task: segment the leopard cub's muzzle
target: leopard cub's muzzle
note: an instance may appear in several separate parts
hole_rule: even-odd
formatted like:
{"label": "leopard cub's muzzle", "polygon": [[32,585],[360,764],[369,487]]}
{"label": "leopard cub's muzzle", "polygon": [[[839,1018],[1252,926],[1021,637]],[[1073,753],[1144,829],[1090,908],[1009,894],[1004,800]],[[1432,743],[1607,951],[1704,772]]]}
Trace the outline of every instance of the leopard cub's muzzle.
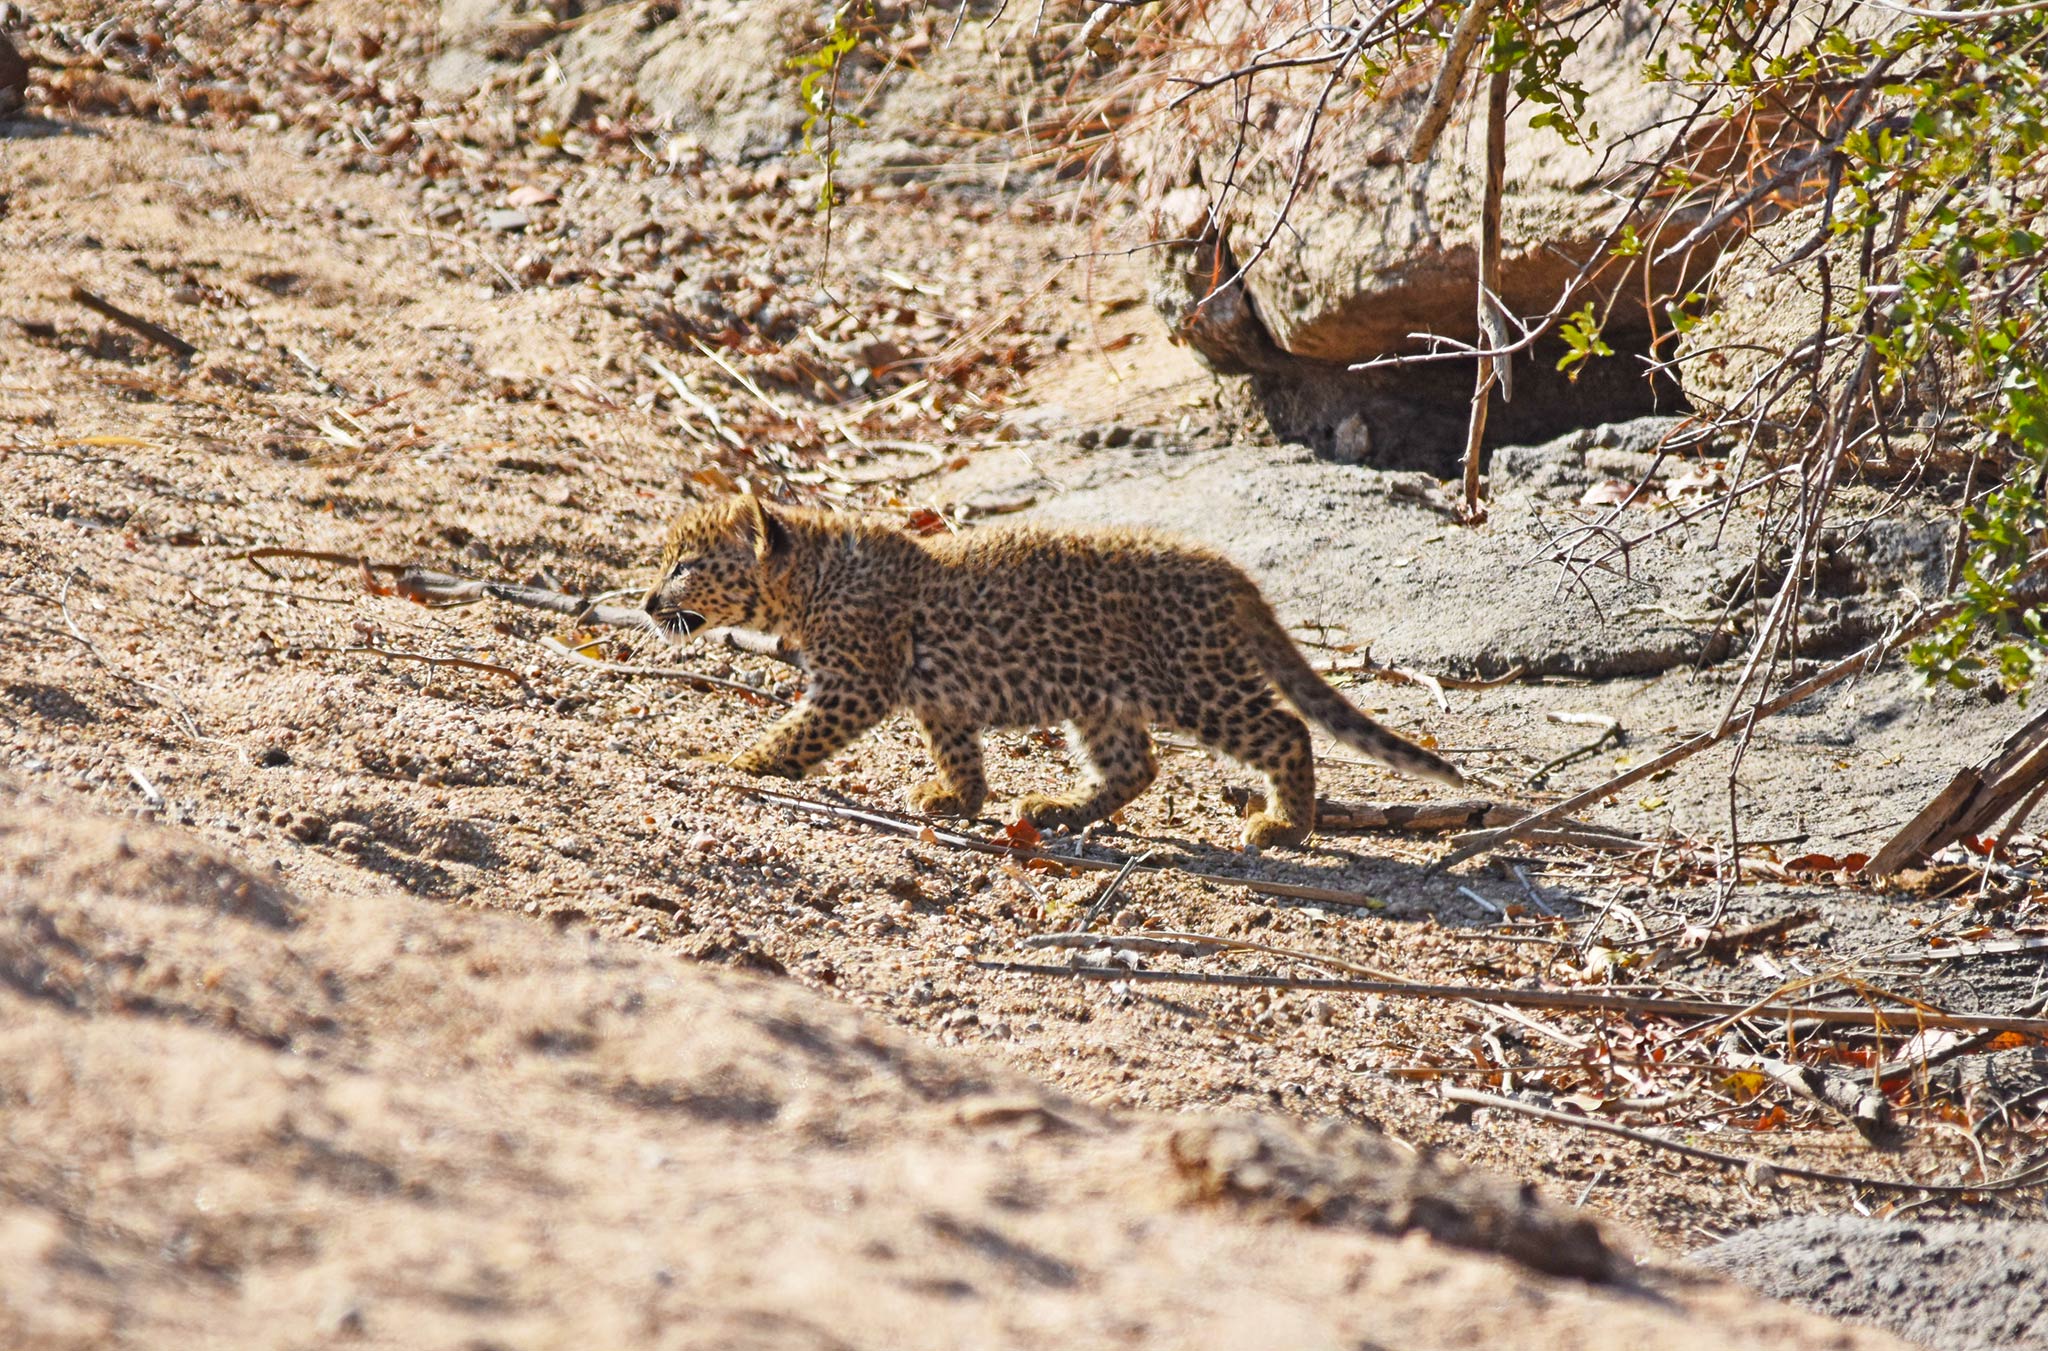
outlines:
{"label": "leopard cub's muzzle", "polygon": [[648,595],[643,607],[655,627],[673,641],[681,642],[706,625],[706,617],[699,612],[665,605],[658,591]]}

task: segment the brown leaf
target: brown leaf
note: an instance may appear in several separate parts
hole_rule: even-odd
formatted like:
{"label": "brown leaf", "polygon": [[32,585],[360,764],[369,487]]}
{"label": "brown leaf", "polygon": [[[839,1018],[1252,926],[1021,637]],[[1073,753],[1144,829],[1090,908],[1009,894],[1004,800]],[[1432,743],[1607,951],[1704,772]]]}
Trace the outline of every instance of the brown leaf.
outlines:
{"label": "brown leaf", "polygon": [[1029,822],[1021,819],[1007,825],[998,834],[998,838],[1009,847],[1021,849],[1033,849],[1039,847],[1043,840],[1042,833]]}

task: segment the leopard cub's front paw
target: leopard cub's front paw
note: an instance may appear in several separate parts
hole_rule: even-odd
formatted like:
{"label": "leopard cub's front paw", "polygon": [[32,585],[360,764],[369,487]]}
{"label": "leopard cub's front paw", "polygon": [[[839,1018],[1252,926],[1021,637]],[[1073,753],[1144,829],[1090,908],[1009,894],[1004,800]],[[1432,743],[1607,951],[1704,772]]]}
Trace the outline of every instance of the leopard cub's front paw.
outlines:
{"label": "leopard cub's front paw", "polygon": [[778,777],[788,779],[799,779],[803,777],[803,769],[777,756],[749,749],[731,757],[721,758],[717,762],[742,773],[757,777]]}

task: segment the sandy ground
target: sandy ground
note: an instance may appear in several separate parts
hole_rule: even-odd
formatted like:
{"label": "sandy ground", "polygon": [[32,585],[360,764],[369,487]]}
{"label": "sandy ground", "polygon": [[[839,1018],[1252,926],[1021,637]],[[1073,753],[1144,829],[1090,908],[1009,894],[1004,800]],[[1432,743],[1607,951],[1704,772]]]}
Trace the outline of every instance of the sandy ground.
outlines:
{"label": "sandy ground", "polygon": [[[577,961],[593,1009],[611,966],[697,982],[696,960],[754,973],[690,988],[793,1001],[906,1046],[960,1049],[943,1074],[1038,1083],[1080,1112],[1254,1111],[1361,1131],[1497,1170],[1611,1222],[1619,1250],[1680,1252],[1784,1215],[1892,1208],[1907,1198],[1690,1164],[1666,1151],[1443,1101],[1444,1083],[1516,1092],[1744,1155],[1899,1181],[1983,1182],[2039,1151],[2039,1048],[1991,1046],[1894,1089],[1901,1131],[1880,1150],[1814,1105],[1736,1076],[1684,1030],[1653,1021],[1294,992],[1094,983],[989,972],[975,959],[1065,960],[1026,941],[1074,924],[1107,874],[979,854],[757,797],[757,785],[688,759],[745,743],[799,687],[795,671],[755,657],[600,642],[591,655],[694,667],[753,687],[723,691],[566,660],[555,647],[602,637],[510,607],[421,608],[352,559],[604,590],[642,585],[655,537],[685,486],[748,476],[812,498],[897,512],[913,525],[1023,508],[1057,520],[1154,520],[1217,539],[1252,566],[1322,660],[1374,655],[1445,675],[1499,675],[1490,650],[1416,614],[1457,587],[1498,639],[1549,581],[1499,582],[1513,524],[1564,518],[1591,457],[1528,476],[1476,549],[1427,503],[1428,485],[1229,442],[1205,382],[1135,306],[1142,279],[1107,265],[1017,306],[1015,274],[1073,248],[1054,212],[974,194],[849,202],[838,247],[878,332],[902,351],[970,357],[950,381],[883,372],[853,383],[868,336],[726,345],[700,298],[746,296],[748,332],[816,255],[817,231],[784,177],[711,165],[660,173],[627,145],[570,166],[482,139],[443,169],[235,116],[188,125],[78,111],[10,137],[0,162],[0,288],[18,300],[0,334],[7,499],[0,506],[0,763],[36,804],[18,835],[82,813],[150,817],[319,914],[406,891],[428,954],[476,929]],[[1197,752],[1169,752],[1159,785],[1088,847],[1167,865],[1129,878],[1097,927],[1257,941],[1289,952],[1159,952],[1107,941],[1089,959],[1206,972],[1325,975],[1342,962],[1441,983],[1574,988],[1640,981],[1698,994],[1844,989],[1844,976],[1955,1008],[2015,1008],[2037,992],[2038,954],[1926,962],[1936,945],[2025,940],[2042,929],[2028,873],[1946,867],[1889,896],[1837,883],[1831,858],[1873,840],[2021,716],[1974,695],[1930,701],[1887,673],[1763,728],[1739,784],[1752,838],[1778,838],[1775,869],[1727,896],[1721,929],[1811,908],[1816,920],[1732,961],[1706,955],[1725,763],[1695,766],[1603,807],[1601,820],[1700,848],[1635,859],[1535,848],[1496,868],[1425,877],[1435,838],[1326,834],[1305,850],[1246,856],[1221,787],[1242,778]],[[1592,682],[1565,672],[1484,689],[1357,683],[1353,695],[1400,729],[1432,738],[1515,798],[1533,770],[1591,737],[1556,711],[1620,717],[1629,738],[1557,773],[1551,791],[1578,788],[1718,716],[1729,677],[1683,668]],[[912,729],[894,721],[793,790],[815,804],[887,814],[922,768]],[[1056,734],[991,737],[991,774],[1001,797],[1070,773]],[[592,229],[538,263],[488,212],[519,209],[590,220]],[[1430,790],[1332,754],[1322,790],[1341,800],[1426,800]],[[73,283],[171,326],[199,350],[182,360],[71,302]],[[315,1034],[326,995],[316,980],[279,1002],[264,1057]],[[1917,1212],[2039,1217],[2041,1192],[1987,1190]],[[1601,648],[1586,619],[1545,612],[1525,649]],[[97,1015],[43,1014],[23,1046],[86,1047]],[[1713,562],[1643,602],[1690,616]],[[1882,617],[1902,599],[1868,578],[1832,600]],[[668,268],[702,283],[682,308],[635,284]],[[172,983],[235,971],[236,929]],[[621,1196],[577,1221],[611,1232],[643,1202]],[[42,1214],[100,1215],[87,1192],[63,1193]],[[893,1141],[885,1168],[916,1172],[916,1146]],[[554,206],[506,206],[523,185],[554,193]],[[449,1280],[505,1281],[503,1256]],[[71,1271],[40,1219],[21,1231]],[[475,1091],[502,1106],[524,1090],[517,1078]],[[361,1036],[401,1037],[397,1003]],[[187,1009],[148,1026],[171,1038],[196,1016]],[[534,1179],[532,1197],[585,1192]],[[545,1147],[581,1151],[567,1125]]]}
{"label": "sandy ground", "polygon": [[[637,946],[421,902],[339,860],[314,860],[289,882],[182,832],[90,815],[74,798],[2,785],[0,804],[0,1340],[23,1351],[95,1347],[913,1347],[1087,1345],[1475,1346],[1893,1347],[1891,1338],[1842,1328],[1700,1276],[1628,1269],[1581,1218],[1508,1184],[1443,1174],[1356,1126],[1305,1132],[1272,1118],[1106,1114],[970,1055],[925,1048],[791,982],[724,973]],[[1476,1246],[1577,1273],[1545,1276]]]}

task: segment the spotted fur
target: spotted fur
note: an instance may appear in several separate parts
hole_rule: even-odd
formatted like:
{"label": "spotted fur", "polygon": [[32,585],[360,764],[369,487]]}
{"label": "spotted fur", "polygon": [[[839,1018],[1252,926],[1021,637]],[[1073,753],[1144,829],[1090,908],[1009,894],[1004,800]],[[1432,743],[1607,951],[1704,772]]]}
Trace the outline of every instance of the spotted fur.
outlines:
{"label": "spotted fur", "polygon": [[1309,734],[1297,710],[1346,743],[1404,772],[1454,785],[1462,780],[1450,763],[1375,724],[1312,671],[1246,574],[1218,554],[1141,531],[991,528],[921,540],[875,519],[769,505],[745,493],[689,508],[667,532],[660,575],[644,601],[649,616],[678,641],[706,626],[747,628],[778,636],[801,652],[810,675],[808,693],[793,711],[729,763],[747,773],[799,777],[897,708],[914,714],[938,771],[909,794],[913,808],[933,815],[976,815],[987,797],[980,737],[982,728],[1071,723],[1094,770],[1086,786],[1065,795],[1027,794],[1017,805],[1020,817],[1040,827],[1074,827],[1108,816],[1138,796],[1157,776],[1149,726],[1174,726],[1267,776],[1269,807],[1246,820],[1245,840],[1258,845],[1299,843],[1315,826],[1315,784]]}

